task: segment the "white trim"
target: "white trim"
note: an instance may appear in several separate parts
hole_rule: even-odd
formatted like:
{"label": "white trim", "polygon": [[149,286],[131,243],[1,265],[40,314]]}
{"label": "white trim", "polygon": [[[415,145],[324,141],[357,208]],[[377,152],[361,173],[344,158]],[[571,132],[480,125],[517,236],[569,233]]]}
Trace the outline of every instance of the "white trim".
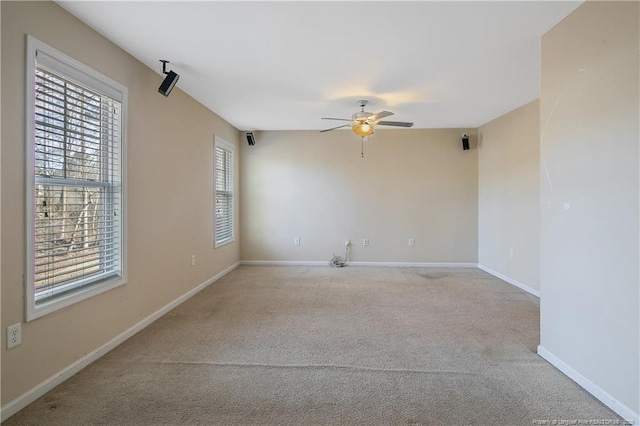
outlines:
{"label": "white trim", "polygon": [[252,266],[329,266],[329,261],[278,261],[256,260],[241,260],[239,265]]}
{"label": "white trim", "polygon": [[217,135],[214,135],[214,143],[224,149],[233,153],[235,149],[234,145],[228,142],[224,139]]}
{"label": "white trim", "polygon": [[[79,286],[77,291],[62,295],[37,307],[33,307],[33,301],[29,300],[26,302],[31,305],[26,314],[26,321],[29,322],[53,312],[78,302],[105,292],[112,289],[120,286],[126,284],[125,278],[118,278],[83,287]],[[28,288],[32,288],[29,284]]]}
{"label": "white trim", "polygon": [[29,322],[37,311],[35,307],[35,291],[32,280],[25,278],[32,275],[35,268],[34,251],[35,244],[34,239],[34,225],[33,220],[35,213],[35,203],[30,200],[34,193],[35,187],[34,167],[35,163],[35,152],[32,145],[35,138],[35,122],[30,118],[35,117],[35,79],[36,67],[36,54],[40,41],[27,34],[26,47],[27,51],[25,69],[26,74],[25,101],[25,139],[24,143],[25,161],[25,169],[24,173],[25,179],[25,233],[26,241],[25,274],[23,280],[25,299],[25,322]]}
{"label": "white trim", "polygon": [[477,267],[477,263],[439,262],[361,262],[355,261],[357,262],[349,262],[350,265],[355,266],[369,266],[392,267],[430,267],[453,268],[473,268]]}
{"label": "white trim", "polygon": [[[127,138],[128,106],[128,88],[118,82],[31,36],[27,34],[26,41],[25,133],[25,162],[26,198],[25,205],[26,249],[26,277],[24,281],[25,307],[25,321],[29,322],[80,301],[127,283],[128,272],[127,249],[127,225],[128,221],[127,196]],[[33,196],[35,189],[35,179],[34,175],[35,153],[33,147],[35,136],[35,122],[28,117],[35,117],[35,76],[37,64],[43,65],[50,70],[63,73],[66,79],[76,82],[113,99],[121,103],[120,166],[120,225],[119,230],[121,245],[119,276],[94,283],[84,288],[78,285],[78,291],[56,298],[40,306],[36,305],[36,295],[33,279],[34,263],[34,238],[35,232],[33,219],[35,211]],[[65,180],[51,180],[55,182],[65,183]]]}
{"label": "white trim", "polygon": [[[236,168],[235,149],[234,145],[228,142],[219,136],[214,134],[213,165],[213,198],[214,202],[213,209],[213,224],[214,248],[218,248],[231,243],[235,241],[235,230],[236,226],[235,215],[236,202],[235,179]],[[217,171],[216,162],[217,164],[216,151],[217,147],[230,152],[232,161],[231,170],[231,183],[232,187],[231,192],[231,237],[218,243],[216,233],[216,180]]]}
{"label": "white trim", "polygon": [[[226,245],[235,242],[235,238],[232,238],[228,239],[218,243],[214,243],[214,248],[216,248],[216,249]],[[214,231],[215,233],[215,230]]]}
{"label": "white trim", "polygon": [[563,361],[547,350],[541,344],[537,348],[537,353],[544,359],[583,388],[592,395],[624,419],[628,421],[633,421],[633,424],[640,425],[640,414],[635,412],[624,404],[616,399],[607,392],[581,374]]}
{"label": "white trim", "polygon": [[[349,261],[346,266],[364,266],[397,267],[447,267],[470,268],[478,267],[476,263],[433,263],[411,262],[355,262]],[[241,260],[240,265],[281,266],[329,266],[330,264],[329,260],[325,261],[280,261],[258,260]]]}
{"label": "white trim", "polygon": [[241,262],[237,262],[166,305],[137,323],[102,346],[87,354],[47,379],[13,400],[9,402],[0,408],[0,421],[4,421],[60,384],[106,354],[113,349],[140,331],[208,286],[235,269]]}
{"label": "white trim", "polygon": [[526,285],[518,281],[500,273],[479,263],[476,266],[480,269],[496,277],[529,293],[539,298],[540,298],[540,291]]}
{"label": "white trim", "polygon": [[[40,57],[38,61],[42,66],[50,70],[64,73],[66,78],[79,84],[89,87],[93,90],[120,102],[124,102],[127,95],[127,90],[125,86],[85,64],[28,34],[27,37],[27,47],[28,51],[27,60],[36,62],[36,52],[40,52]],[[34,67],[31,71],[35,71]]]}

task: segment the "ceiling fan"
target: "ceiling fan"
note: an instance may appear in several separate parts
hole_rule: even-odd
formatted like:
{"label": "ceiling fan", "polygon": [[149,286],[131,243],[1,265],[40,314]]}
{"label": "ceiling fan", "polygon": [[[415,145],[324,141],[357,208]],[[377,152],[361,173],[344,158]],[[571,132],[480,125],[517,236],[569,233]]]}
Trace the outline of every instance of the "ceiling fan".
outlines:
{"label": "ceiling fan", "polygon": [[355,134],[364,138],[374,133],[374,127],[378,125],[402,127],[413,127],[413,122],[385,121],[380,119],[393,115],[393,113],[388,111],[382,111],[375,114],[365,111],[364,109],[368,102],[367,100],[359,100],[357,104],[361,107],[361,111],[354,113],[351,119],[335,118],[322,117],[323,120],[328,120],[347,121],[350,123],[319,131],[322,132],[327,132],[333,130],[350,126]]}

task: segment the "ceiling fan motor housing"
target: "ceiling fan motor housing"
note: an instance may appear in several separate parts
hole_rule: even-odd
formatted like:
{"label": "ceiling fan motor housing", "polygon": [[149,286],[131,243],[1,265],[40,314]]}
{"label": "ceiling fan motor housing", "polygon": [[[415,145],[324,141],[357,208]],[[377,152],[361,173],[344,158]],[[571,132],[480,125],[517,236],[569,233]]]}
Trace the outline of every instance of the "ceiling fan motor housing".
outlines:
{"label": "ceiling fan motor housing", "polygon": [[373,113],[371,113],[364,111],[365,106],[368,104],[368,100],[359,100],[358,102],[358,106],[361,107],[361,111],[357,112],[352,115],[352,119],[354,122],[354,124],[358,124],[369,123],[368,117],[373,115]]}
{"label": "ceiling fan motor housing", "polygon": [[362,121],[367,121],[366,119],[370,116],[371,116],[374,114],[369,112],[363,111],[359,111],[361,112],[354,113],[352,116],[352,120],[355,121],[361,122]]}

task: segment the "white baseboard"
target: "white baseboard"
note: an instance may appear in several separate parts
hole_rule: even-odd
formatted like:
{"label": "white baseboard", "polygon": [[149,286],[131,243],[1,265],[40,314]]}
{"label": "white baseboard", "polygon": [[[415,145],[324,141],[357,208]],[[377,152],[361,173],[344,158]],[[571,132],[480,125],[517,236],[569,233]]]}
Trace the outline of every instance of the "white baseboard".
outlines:
{"label": "white baseboard", "polygon": [[146,327],[208,286],[233,270],[241,263],[237,262],[163,307],[114,338],[102,346],[87,354],[60,371],[0,408],[0,421],[4,421],[75,374],[113,349]]}
{"label": "white baseboard", "polygon": [[547,350],[543,346],[539,345],[536,352],[543,358],[571,379],[604,404],[627,421],[633,421],[633,424],[640,425],[640,414],[635,412],[624,404],[616,399],[607,392],[592,382],[570,366]]}
{"label": "white baseboard", "polygon": [[260,266],[329,266],[329,261],[280,261],[258,260],[241,260],[239,265]]}
{"label": "white baseboard", "polygon": [[540,291],[526,285],[516,280],[502,274],[498,272],[479,263],[476,266],[480,269],[490,274],[531,294],[539,298],[540,298]]}
{"label": "white baseboard", "polygon": [[[349,261],[346,266],[369,266],[392,267],[455,267],[464,268],[477,267],[477,263],[457,263],[453,262],[449,263],[434,263],[412,262],[365,262]],[[330,266],[329,261],[278,261],[256,260],[243,260],[239,262],[242,265],[277,266]]]}
{"label": "white baseboard", "polygon": [[392,267],[430,267],[453,268],[473,268],[477,267],[477,263],[467,263],[445,262],[349,262],[348,265],[357,266],[369,266]]}

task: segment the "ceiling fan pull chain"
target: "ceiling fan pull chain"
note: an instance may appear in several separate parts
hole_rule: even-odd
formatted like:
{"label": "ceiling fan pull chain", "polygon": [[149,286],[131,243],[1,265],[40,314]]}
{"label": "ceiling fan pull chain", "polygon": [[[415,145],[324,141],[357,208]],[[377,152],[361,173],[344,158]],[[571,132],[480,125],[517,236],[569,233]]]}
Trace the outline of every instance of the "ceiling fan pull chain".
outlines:
{"label": "ceiling fan pull chain", "polygon": [[364,143],[364,139],[366,138],[362,137],[361,138],[361,157],[364,158],[363,147]]}

